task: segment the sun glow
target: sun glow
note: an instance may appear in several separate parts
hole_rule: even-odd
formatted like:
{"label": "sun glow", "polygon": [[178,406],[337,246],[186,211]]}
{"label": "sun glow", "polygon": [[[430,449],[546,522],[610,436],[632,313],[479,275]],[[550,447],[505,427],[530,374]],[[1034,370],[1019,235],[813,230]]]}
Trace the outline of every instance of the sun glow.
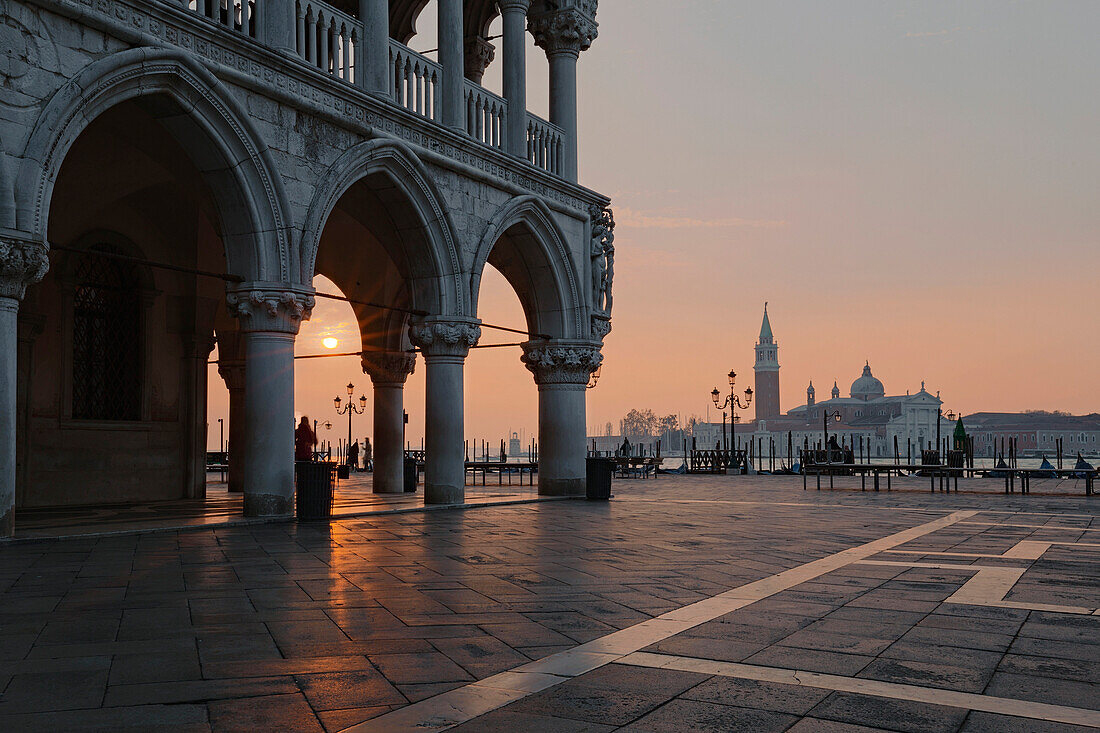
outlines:
{"label": "sun glow", "polygon": [[338,345],[338,340],[333,337],[327,337],[322,340],[323,346],[328,349],[335,349]]}

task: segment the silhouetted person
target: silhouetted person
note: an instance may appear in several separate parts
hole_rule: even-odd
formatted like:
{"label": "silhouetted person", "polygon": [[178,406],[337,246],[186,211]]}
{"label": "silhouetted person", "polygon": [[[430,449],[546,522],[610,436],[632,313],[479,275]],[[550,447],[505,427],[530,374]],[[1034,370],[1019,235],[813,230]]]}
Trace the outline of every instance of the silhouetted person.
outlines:
{"label": "silhouetted person", "polygon": [[363,448],[363,462],[364,470],[371,471],[373,470],[373,456],[372,445],[368,436],[365,440]]}
{"label": "silhouetted person", "polygon": [[619,455],[621,456],[630,457],[632,450],[632,446],[627,437],[624,436],[623,442],[619,450]]}
{"label": "silhouetted person", "polygon": [[303,416],[300,423],[295,431],[295,461],[311,461],[313,458],[313,451],[317,444],[317,439],[315,434],[310,425],[308,417]]}
{"label": "silhouetted person", "polygon": [[347,456],[347,463],[351,469],[358,470],[359,446],[358,440],[355,440],[349,448]]}

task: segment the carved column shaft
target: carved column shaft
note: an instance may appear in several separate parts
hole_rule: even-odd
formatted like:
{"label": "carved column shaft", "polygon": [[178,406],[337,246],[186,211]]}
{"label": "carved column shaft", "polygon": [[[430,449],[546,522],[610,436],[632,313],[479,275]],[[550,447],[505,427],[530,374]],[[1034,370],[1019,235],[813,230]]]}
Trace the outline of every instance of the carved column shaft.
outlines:
{"label": "carved column shaft", "polygon": [[373,493],[402,493],[404,489],[404,423],[403,392],[405,381],[415,368],[415,354],[408,352],[365,352],[362,357],[363,371],[370,375],[374,388],[373,427],[374,438],[373,453],[374,466]]}
{"label": "carved column shaft", "polygon": [[599,344],[588,341],[555,340],[524,343],[521,360],[533,374],[539,389],[539,494],[554,496],[585,494],[586,420],[586,389],[590,376],[603,362]]}
{"label": "carved column shaft", "polygon": [[245,363],[243,358],[232,360],[222,357],[219,344],[219,373],[229,392],[229,427],[227,439],[228,464],[227,487],[229,492],[239,493],[243,491],[243,467],[240,461],[244,454],[245,413]]}
{"label": "carved column shaft", "polygon": [[18,309],[28,284],[39,282],[48,270],[48,250],[45,244],[20,237],[0,235],[0,537],[10,537],[14,532],[14,509],[16,478],[16,441],[18,412],[17,367],[18,341]]}
{"label": "carved column shaft", "polygon": [[288,515],[293,513],[294,473],[294,341],[302,321],[308,319],[314,303],[311,291],[282,284],[262,283],[247,283],[233,289],[226,295],[230,313],[238,318],[243,338],[245,363],[244,426],[241,449],[242,487],[244,494],[244,511],[246,516]]}
{"label": "carved column shaft", "polygon": [[425,503],[461,503],[464,499],[465,474],[463,382],[463,365],[469,350],[481,337],[480,321],[473,319],[440,319],[423,320],[410,326],[410,340],[424,355],[426,367],[425,432],[426,465],[425,470]]}
{"label": "carved column shaft", "polygon": [[578,177],[577,116],[577,97],[576,66],[580,53],[590,47],[598,32],[598,25],[595,20],[596,0],[560,0],[555,9],[549,10],[546,4],[539,12],[530,14],[529,25],[537,45],[545,50],[549,62],[550,90],[550,121],[563,129],[565,137],[565,149],[562,174],[565,179],[576,182]]}
{"label": "carved column shaft", "polygon": [[504,142],[505,152],[522,157],[526,156],[527,103],[526,98],[526,22],[529,0],[502,0],[499,4],[502,17],[502,42],[503,52],[502,85],[503,96],[508,104]]}

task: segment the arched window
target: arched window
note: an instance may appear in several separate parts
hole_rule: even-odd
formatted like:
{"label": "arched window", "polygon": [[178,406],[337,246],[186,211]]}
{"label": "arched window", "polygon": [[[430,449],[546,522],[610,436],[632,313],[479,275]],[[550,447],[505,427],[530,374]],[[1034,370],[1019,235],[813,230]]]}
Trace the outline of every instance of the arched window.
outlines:
{"label": "arched window", "polygon": [[81,255],[74,270],[72,378],[72,415],[74,419],[132,421],[141,420],[141,392],[142,352],[141,309],[138,274],[134,265],[104,254],[121,254],[110,245],[100,244]]}

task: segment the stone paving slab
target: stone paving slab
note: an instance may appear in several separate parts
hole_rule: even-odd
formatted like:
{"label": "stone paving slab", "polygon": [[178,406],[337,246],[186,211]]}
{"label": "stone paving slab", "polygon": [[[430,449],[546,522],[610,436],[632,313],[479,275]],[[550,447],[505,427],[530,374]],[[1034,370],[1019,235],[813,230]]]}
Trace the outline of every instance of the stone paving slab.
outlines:
{"label": "stone paving slab", "polygon": [[[138,729],[155,725],[167,730],[340,730],[377,721],[377,730],[401,730],[405,716],[455,695],[479,701],[457,730],[1076,730],[1100,704],[1100,617],[948,600],[983,567],[1017,568],[1023,573],[1006,597],[1017,604],[1095,605],[1100,576],[1098,501],[1076,497],[802,491],[800,479],[772,477],[671,477],[617,484],[611,503],[565,502],[341,519],[329,524],[269,524],[152,534],[100,537],[0,546],[0,730]],[[618,661],[644,627],[653,639],[636,648],[657,656],[740,664],[777,673],[815,672],[848,685],[877,685],[875,694],[705,673],[628,666]],[[991,711],[933,702],[946,692],[972,694]],[[1035,557],[1022,542],[1057,542]],[[912,689],[920,699],[902,699],[882,691]],[[542,677],[512,671],[545,664]],[[569,657],[581,645],[601,652]],[[682,622],[650,621],[665,614]]]}

